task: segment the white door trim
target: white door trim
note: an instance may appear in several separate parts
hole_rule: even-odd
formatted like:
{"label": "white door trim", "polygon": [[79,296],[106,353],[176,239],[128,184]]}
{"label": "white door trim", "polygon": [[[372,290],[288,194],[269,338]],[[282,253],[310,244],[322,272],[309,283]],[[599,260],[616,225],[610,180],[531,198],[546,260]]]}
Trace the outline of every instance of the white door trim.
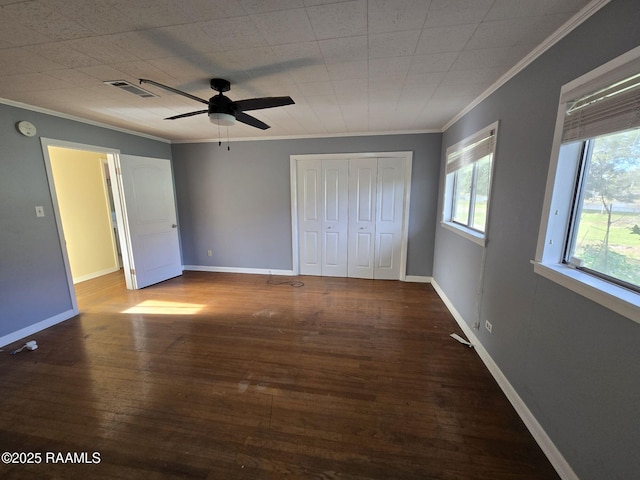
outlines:
{"label": "white door trim", "polygon": [[[101,160],[102,168],[101,172],[102,174],[107,202],[109,206],[109,212],[111,216],[111,205],[110,200],[112,200],[114,204],[114,213],[116,208],[116,200],[113,194],[112,182],[116,180],[111,178],[111,168],[109,165],[109,157],[113,157],[113,155],[108,155],[103,159]],[[118,251],[119,240],[117,232],[117,218],[116,220],[116,228],[113,228],[113,219],[112,222],[112,230],[111,228],[113,247],[113,252],[116,263],[116,267],[114,271],[116,271],[123,267]],[[107,172],[109,176],[107,179]]]}
{"label": "white door trim", "polygon": [[292,236],[292,258],[293,274],[298,276],[300,271],[299,264],[298,223],[297,217],[298,213],[297,196],[297,165],[299,160],[318,159],[338,159],[345,158],[349,159],[356,158],[401,158],[405,159],[405,192],[403,210],[403,224],[401,244],[400,271],[400,280],[404,281],[406,278],[408,236],[410,201],[410,193],[413,151],[398,151],[396,152],[367,152],[332,154],[316,154],[290,155],[291,214]]}
{"label": "white door trim", "polygon": [[406,154],[405,159],[405,182],[403,214],[402,239],[401,243],[400,270],[400,276],[399,280],[406,281],[408,243],[409,221],[410,202],[413,152],[409,151],[410,152],[402,152]]}

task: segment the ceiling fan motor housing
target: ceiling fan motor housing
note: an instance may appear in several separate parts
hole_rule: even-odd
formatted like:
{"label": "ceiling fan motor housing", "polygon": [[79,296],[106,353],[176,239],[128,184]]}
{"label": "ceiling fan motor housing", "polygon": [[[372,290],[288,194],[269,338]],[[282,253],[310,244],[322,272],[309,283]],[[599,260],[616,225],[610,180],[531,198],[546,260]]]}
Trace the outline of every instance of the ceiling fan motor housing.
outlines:
{"label": "ceiling fan motor housing", "polygon": [[237,109],[235,103],[227,97],[221,93],[214,96],[209,99],[208,114],[217,113],[223,113],[235,116]]}

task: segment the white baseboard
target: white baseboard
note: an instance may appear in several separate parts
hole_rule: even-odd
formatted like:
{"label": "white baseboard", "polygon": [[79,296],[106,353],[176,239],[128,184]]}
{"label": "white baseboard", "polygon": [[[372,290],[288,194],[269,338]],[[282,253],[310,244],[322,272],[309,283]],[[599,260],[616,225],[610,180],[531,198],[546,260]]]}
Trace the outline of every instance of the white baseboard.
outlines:
{"label": "white baseboard", "polygon": [[408,282],[419,283],[432,283],[432,277],[428,276],[422,276],[406,275],[404,281]]}
{"label": "white baseboard", "polygon": [[253,268],[233,267],[205,266],[197,265],[184,265],[184,270],[197,271],[227,273],[257,274],[266,275],[279,275],[290,276],[294,275],[293,270],[264,269]]}
{"label": "white baseboard", "polygon": [[479,356],[498,384],[507,398],[510,402],[560,477],[564,480],[580,480],[574,471],[521,398],[486,350],[482,345],[471,327],[467,324],[435,280],[431,280],[433,287],[443,301],[458,324],[474,347]]}
{"label": "white baseboard", "polygon": [[74,310],[69,310],[62,313],[36,323],[4,336],[0,338],[0,346],[5,346],[15,342],[26,337],[31,336],[47,328],[73,317],[79,313]]}
{"label": "white baseboard", "polygon": [[[293,270],[263,269],[254,268],[234,267],[207,266],[197,265],[184,265],[182,269],[189,271],[202,271],[209,272],[232,273],[253,274],[272,275],[291,276],[295,275]],[[405,282],[422,283],[432,283],[432,277],[428,276],[421,276],[407,275],[404,280]]]}
{"label": "white baseboard", "polygon": [[111,273],[118,271],[121,268],[117,267],[113,267],[106,269],[78,277],[73,279],[73,283],[74,285],[79,283],[93,279]]}

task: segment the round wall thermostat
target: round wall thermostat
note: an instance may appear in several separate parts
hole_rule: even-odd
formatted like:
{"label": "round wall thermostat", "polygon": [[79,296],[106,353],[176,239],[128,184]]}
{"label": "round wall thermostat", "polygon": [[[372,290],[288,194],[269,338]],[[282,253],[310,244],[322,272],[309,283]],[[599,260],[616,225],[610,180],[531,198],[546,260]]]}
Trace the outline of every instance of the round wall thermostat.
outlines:
{"label": "round wall thermostat", "polygon": [[20,121],[16,125],[19,132],[24,135],[28,137],[32,137],[36,135],[37,130],[36,128],[31,122],[27,121]]}

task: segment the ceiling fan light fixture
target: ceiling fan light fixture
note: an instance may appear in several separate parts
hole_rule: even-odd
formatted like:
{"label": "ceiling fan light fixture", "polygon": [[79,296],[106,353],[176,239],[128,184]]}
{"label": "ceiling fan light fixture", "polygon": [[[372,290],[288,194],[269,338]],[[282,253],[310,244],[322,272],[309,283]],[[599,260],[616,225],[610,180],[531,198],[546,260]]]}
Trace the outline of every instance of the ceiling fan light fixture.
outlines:
{"label": "ceiling fan light fixture", "polygon": [[236,122],[236,118],[232,115],[224,113],[210,113],[209,116],[211,123],[221,126],[233,126]]}

